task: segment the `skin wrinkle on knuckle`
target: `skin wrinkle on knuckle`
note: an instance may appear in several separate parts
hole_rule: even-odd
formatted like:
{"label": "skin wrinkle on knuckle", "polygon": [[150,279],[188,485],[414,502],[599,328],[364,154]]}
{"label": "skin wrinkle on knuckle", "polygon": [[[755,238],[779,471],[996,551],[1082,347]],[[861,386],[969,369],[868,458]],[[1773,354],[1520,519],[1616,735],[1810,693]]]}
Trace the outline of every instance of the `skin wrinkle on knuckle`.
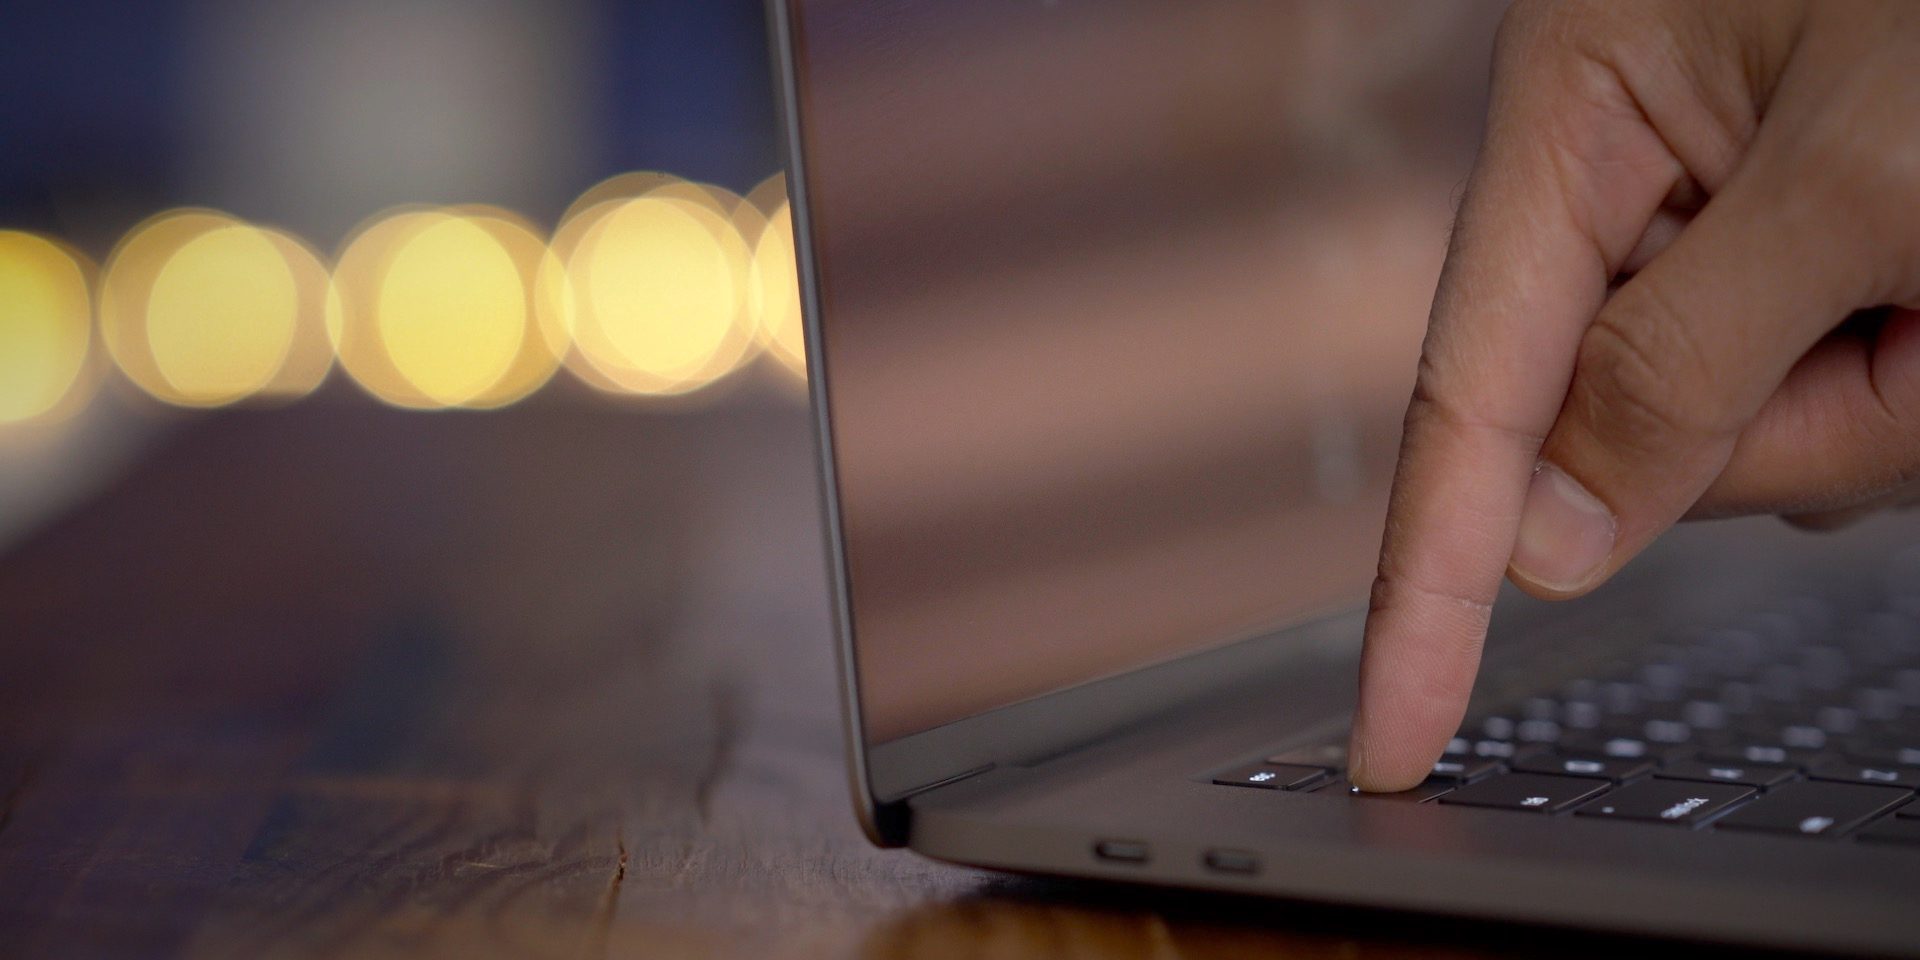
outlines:
{"label": "skin wrinkle on knuckle", "polygon": [[1401,602],[1406,599],[1438,601],[1447,607],[1464,611],[1471,618],[1467,625],[1479,622],[1483,627],[1493,608],[1493,595],[1475,596],[1419,583],[1415,578],[1398,569],[1398,565],[1390,561],[1382,561],[1369,596],[1376,611],[1402,610]]}
{"label": "skin wrinkle on knuckle", "polygon": [[1707,362],[1694,347],[1676,346],[1671,353],[1632,331],[1652,329],[1649,324],[1621,325],[1614,311],[1604,311],[1590,328],[1576,365],[1573,411],[1592,436],[1629,448],[1625,452],[1664,456],[1678,447],[1732,436],[1740,425],[1712,400],[1713,393],[1687,384],[1703,382],[1697,371]]}
{"label": "skin wrinkle on knuckle", "polygon": [[1405,419],[1406,435],[1414,445],[1423,441],[1425,430],[1435,427],[1443,428],[1457,435],[1493,434],[1536,451],[1545,439],[1545,434],[1516,424],[1504,423],[1495,418],[1470,411],[1457,401],[1449,399],[1450,393],[1436,391],[1423,369],[1423,375],[1417,378]]}
{"label": "skin wrinkle on knuckle", "polygon": [[1761,116],[1745,51],[1758,45],[1750,24],[1752,10],[1697,5],[1683,8],[1663,8],[1660,12],[1665,29],[1639,31],[1633,43],[1619,44],[1607,52],[1607,62],[1616,70],[1621,84],[1667,143],[1672,154],[1683,166],[1685,174],[1709,194],[1717,192],[1736,169],[1759,127]]}

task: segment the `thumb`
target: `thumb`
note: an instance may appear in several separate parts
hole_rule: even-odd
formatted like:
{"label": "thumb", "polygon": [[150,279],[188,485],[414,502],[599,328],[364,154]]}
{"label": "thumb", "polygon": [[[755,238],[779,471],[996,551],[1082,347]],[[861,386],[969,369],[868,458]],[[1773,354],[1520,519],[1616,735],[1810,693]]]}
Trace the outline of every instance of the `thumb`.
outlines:
{"label": "thumb", "polygon": [[1572,381],[1526,494],[1509,568],[1510,577],[1529,592],[1548,597],[1576,596],[1598,585],[1684,515],[1727,465],[1739,435],[1810,347],[1856,307],[1866,285],[1865,258],[1853,255],[1826,205],[1793,201],[1787,190],[1747,169],[1729,183],[1675,241],[1603,305],[1582,339]]}

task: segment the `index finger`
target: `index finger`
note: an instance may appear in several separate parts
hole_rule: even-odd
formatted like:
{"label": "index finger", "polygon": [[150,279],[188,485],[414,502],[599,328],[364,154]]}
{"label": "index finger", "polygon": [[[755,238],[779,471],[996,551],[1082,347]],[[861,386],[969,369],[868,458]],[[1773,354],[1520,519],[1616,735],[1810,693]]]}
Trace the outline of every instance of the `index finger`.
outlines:
{"label": "index finger", "polygon": [[1608,284],[1684,171],[1612,71],[1524,34],[1502,37],[1485,140],[1462,203],[1437,292],[1404,433],[1367,625],[1351,751],[1351,780],[1364,790],[1404,790],[1423,779],[1460,722],[1477,671],[1492,604],[1511,556],[1526,491],[1539,449],[1567,393],[1582,335],[1605,298]]}

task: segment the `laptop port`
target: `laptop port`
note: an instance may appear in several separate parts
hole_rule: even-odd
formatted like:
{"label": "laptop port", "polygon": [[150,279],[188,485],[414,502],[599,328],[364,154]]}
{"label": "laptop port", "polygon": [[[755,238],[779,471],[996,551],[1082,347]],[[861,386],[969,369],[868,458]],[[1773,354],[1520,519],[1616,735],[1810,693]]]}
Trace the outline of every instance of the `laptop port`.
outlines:
{"label": "laptop port", "polygon": [[1204,857],[1204,864],[1211,870],[1224,873],[1245,874],[1254,874],[1259,872],[1259,861],[1257,856],[1249,852],[1236,850],[1217,849],[1207,851]]}
{"label": "laptop port", "polygon": [[1104,861],[1129,863],[1146,863],[1150,857],[1147,845],[1137,841],[1103,840],[1097,842],[1094,847],[1095,856]]}

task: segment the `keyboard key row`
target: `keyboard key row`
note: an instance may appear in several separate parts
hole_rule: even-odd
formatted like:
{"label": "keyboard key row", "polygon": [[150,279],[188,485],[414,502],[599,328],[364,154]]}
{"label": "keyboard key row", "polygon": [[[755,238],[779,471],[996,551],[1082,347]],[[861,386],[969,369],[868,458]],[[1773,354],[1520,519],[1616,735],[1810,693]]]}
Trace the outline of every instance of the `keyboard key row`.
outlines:
{"label": "keyboard key row", "polygon": [[1714,825],[1718,830],[1809,836],[1837,836],[1909,803],[1914,794],[1909,790],[1822,781],[1791,782],[1762,795],[1748,785],[1655,778],[1619,786],[1598,779],[1523,772],[1514,772],[1488,778],[1437,796],[1440,804],[1547,813],[1575,810],[1577,816],[1687,826],[1699,825],[1739,805]]}

